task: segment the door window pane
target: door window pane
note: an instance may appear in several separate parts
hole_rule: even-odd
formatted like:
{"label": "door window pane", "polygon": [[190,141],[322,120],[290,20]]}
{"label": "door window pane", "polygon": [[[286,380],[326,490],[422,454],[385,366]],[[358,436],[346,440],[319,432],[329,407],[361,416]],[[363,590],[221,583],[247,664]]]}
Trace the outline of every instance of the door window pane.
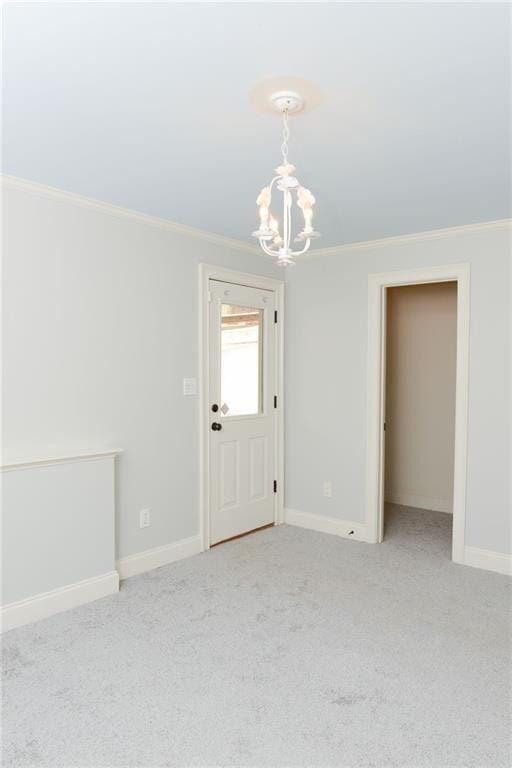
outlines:
{"label": "door window pane", "polygon": [[262,324],[263,310],[249,307],[244,307],[227,304],[222,304],[221,309],[221,412],[226,416],[251,415],[261,413],[262,347]]}

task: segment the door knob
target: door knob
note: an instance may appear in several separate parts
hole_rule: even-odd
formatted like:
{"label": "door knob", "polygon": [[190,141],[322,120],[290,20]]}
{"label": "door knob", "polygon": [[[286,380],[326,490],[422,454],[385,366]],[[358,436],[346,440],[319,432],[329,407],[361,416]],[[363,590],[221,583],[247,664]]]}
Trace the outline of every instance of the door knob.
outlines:
{"label": "door knob", "polygon": [[222,428],[222,424],[217,422],[213,422],[211,427],[213,431],[220,431]]}

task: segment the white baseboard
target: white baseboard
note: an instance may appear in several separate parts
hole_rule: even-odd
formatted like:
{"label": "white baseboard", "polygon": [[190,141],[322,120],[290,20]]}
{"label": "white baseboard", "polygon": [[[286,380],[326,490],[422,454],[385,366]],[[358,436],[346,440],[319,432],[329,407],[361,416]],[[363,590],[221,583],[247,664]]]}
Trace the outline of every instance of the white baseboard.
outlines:
{"label": "white baseboard", "polygon": [[326,516],[303,512],[287,508],[284,512],[285,514],[285,523],[304,528],[361,541],[367,541],[367,529],[365,523],[356,523]]}
{"label": "white baseboard", "polygon": [[448,513],[452,514],[452,503],[447,499],[443,499],[424,496],[407,493],[403,493],[387,492],[385,496],[385,501],[391,503],[423,509]]}
{"label": "white baseboard", "polygon": [[117,561],[117,567],[120,579],[122,580],[167,564],[198,554],[202,551],[200,536],[199,535],[180,540],[176,542],[122,558]]}
{"label": "white baseboard", "polygon": [[6,631],[53,615],[118,592],[119,588],[119,576],[116,570],[88,579],[29,598],[2,606],[1,613],[2,631]]}
{"label": "white baseboard", "polygon": [[506,575],[512,575],[512,555],[487,550],[473,547],[466,546],[464,550],[464,564],[473,567],[487,570]]}
{"label": "white baseboard", "polygon": [[[366,524],[362,523],[356,523],[326,516],[303,512],[288,508],[284,510],[285,520],[287,524],[353,539],[364,542],[368,541]],[[512,575],[512,555],[466,546],[464,550],[464,564],[470,566],[507,575]]]}

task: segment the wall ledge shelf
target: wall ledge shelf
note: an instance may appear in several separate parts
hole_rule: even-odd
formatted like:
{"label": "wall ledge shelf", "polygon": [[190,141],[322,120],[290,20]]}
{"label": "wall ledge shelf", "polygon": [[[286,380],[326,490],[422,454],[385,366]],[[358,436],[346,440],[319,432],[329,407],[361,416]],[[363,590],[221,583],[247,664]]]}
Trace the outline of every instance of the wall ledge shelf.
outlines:
{"label": "wall ledge shelf", "polygon": [[115,458],[122,452],[122,449],[105,449],[92,452],[82,452],[70,454],[47,457],[43,457],[27,460],[21,460],[5,463],[0,465],[1,472],[24,469],[40,466],[47,466],[85,461],[89,461],[98,459]]}

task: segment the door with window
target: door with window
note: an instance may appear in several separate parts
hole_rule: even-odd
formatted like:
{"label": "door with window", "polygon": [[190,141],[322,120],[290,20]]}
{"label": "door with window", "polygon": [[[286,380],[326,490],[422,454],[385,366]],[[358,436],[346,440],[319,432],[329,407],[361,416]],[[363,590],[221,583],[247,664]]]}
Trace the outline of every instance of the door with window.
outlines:
{"label": "door with window", "polygon": [[275,350],[275,297],[273,292],[210,279],[209,284],[210,337],[209,352],[210,431],[209,437],[210,475],[210,545],[275,522],[274,521],[274,480],[276,389]]}

